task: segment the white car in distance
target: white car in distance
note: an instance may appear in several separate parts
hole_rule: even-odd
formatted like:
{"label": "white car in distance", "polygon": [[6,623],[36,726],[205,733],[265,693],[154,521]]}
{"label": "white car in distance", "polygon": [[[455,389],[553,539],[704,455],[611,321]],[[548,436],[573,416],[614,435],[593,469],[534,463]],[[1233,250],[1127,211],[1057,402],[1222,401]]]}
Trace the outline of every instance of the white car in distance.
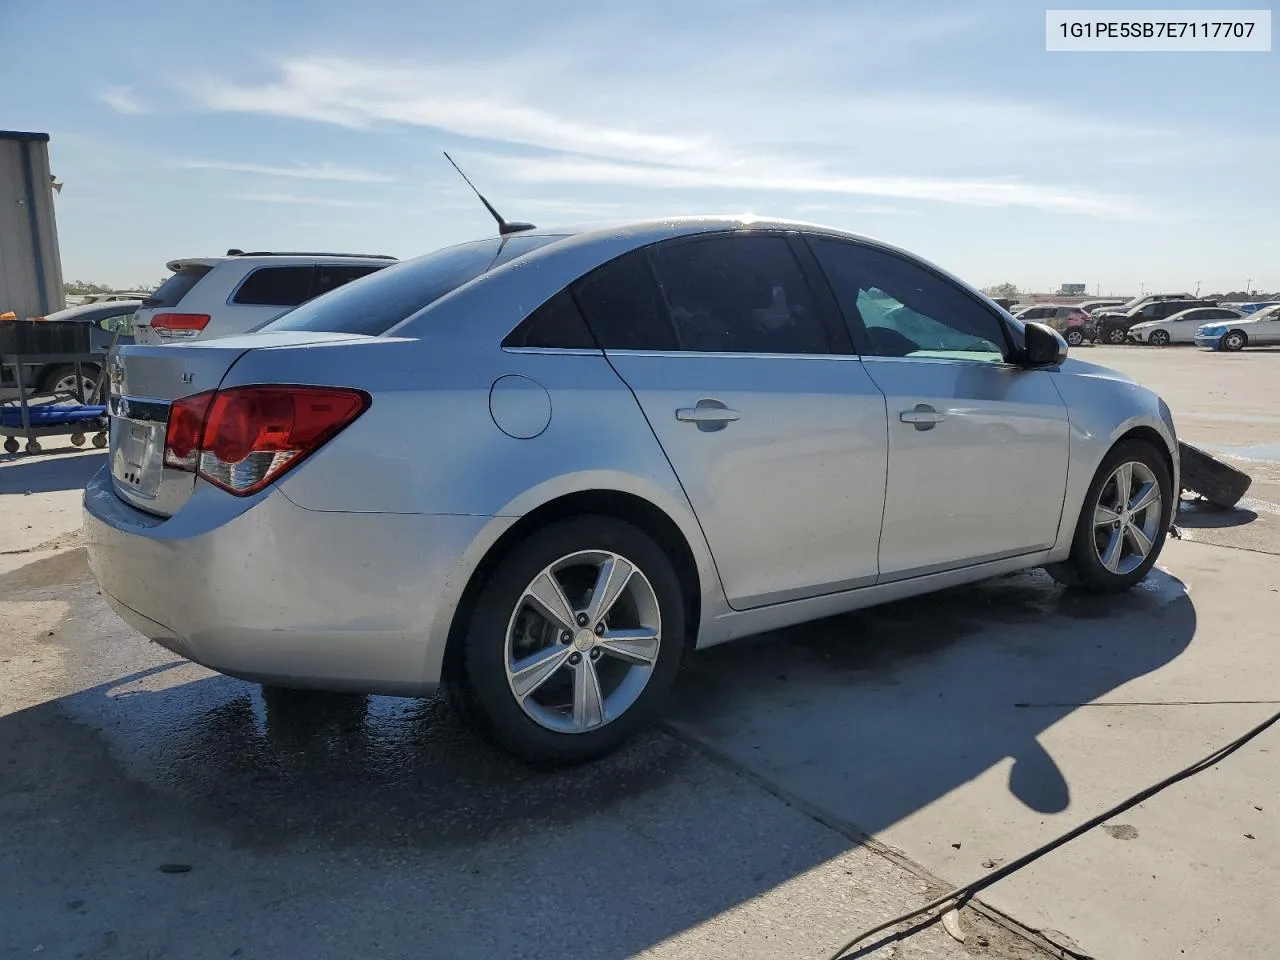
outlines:
{"label": "white car in distance", "polygon": [[144,301],[134,318],[135,339],[138,344],[160,344],[233,335],[248,332],[311,299],[398,262],[391,256],[312,253],[245,252],[230,249],[226,256],[175,260],[166,264],[173,274]]}
{"label": "white car in distance", "polygon": [[1232,352],[1241,350],[1247,346],[1280,345],[1280,305],[1274,305],[1237,319],[1214,321],[1201,325],[1195,334],[1196,345]]}
{"label": "white car in distance", "polygon": [[1198,328],[1212,321],[1230,321],[1245,316],[1241,311],[1220,306],[1190,308],[1163,319],[1139,323],[1129,329],[1129,335],[1138,342],[1162,347],[1171,343],[1194,343]]}

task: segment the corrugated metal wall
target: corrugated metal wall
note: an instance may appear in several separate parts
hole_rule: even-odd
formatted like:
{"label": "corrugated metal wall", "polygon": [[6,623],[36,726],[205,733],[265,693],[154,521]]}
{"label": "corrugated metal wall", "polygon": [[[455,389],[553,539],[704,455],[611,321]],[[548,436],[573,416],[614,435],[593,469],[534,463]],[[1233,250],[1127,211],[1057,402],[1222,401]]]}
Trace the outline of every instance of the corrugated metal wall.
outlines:
{"label": "corrugated metal wall", "polygon": [[47,138],[42,134],[0,132],[0,312],[13,311],[21,318],[49,313],[64,308],[63,285],[51,185]]}

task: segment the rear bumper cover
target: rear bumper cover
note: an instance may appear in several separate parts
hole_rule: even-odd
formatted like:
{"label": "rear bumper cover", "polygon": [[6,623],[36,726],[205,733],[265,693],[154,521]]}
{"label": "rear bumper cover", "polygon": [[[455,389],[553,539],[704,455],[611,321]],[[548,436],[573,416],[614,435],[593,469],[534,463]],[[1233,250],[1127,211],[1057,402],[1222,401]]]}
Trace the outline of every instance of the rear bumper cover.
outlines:
{"label": "rear bumper cover", "polygon": [[505,523],[490,517],[321,512],[300,508],[276,488],[245,503],[213,489],[200,489],[177,515],[165,521],[129,506],[114,493],[108,471],[103,470],[85,487],[84,528],[90,568],[113,608],[140,632],[178,654],[219,671],[257,681],[374,693],[417,695],[432,691],[439,679],[445,641],[453,611],[483,541],[491,542]]}

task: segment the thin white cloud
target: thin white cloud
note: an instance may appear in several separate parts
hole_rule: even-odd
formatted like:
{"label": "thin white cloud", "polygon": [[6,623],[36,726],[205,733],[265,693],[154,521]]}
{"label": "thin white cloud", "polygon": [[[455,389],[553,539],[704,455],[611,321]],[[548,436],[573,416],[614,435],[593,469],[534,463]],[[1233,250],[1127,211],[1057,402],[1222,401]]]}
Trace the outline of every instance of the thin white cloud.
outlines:
{"label": "thin white cloud", "polygon": [[552,184],[570,183],[677,189],[715,188],[795,193],[825,193],[980,206],[1020,206],[1110,218],[1129,218],[1138,214],[1126,201],[1089,192],[1011,180],[991,179],[950,179],[904,176],[843,176],[812,172],[788,172],[760,169],[730,171],[705,167],[645,165],[582,158],[484,156],[484,162],[509,179],[525,183]]}
{"label": "thin white cloud", "polygon": [[330,163],[301,163],[290,166],[278,166],[209,159],[211,160],[179,160],[173,165],[180,169],[197,170],[212,170],[307,180],[365,183],[391,183],[399,181],[397,177],[379,172],[341,166]]}
{"label": "thin white cloud", "polygon": [[382,206],[376,202],[331,198],[312,197],[281,193],[255,193],[234,195],[228,198],[237,201],[255,203],[282,204],[316,206],[340,208],[368,208]]}
{"label": "thin white cloud", "polygon": [[[1117,137],[1123,133],[1159,137],[1162,132],[1061,114],[1038,105],[865,94],[851,100],[791,96],[784,90],[745,91],[717,105],[713,115],[721,127],[708,133],[706,104],[693,104],[670,86],[679,78],[665,77],[635,101],[630,115],[650,117],[648,130],[619,122],[617,105],[602,113],[598,105],[610,80],[604,78],[576,99],[565,99],[563,78],[553,75],[532,89],[508,65],[422,68],[313,57],[285,60],[277,78],[258,84],[207,80],[188,89],[204,109],[302,118],[360,129],[382,124],[432,127],[453,135],[551,152],[554,156],[488,157],[491,168],[511,181],[534,184],[598,184],[665,189],[743,189],[782,193],[814,193],[985,206],[1015,206],[1109,218],[1137,215],[1129,201],[1088,190],[1030,182],[1018,177],[985,174],[1019,169],[1012,149],[991,153],[989,141],[1053,133],[1057,139]],[[941,142],[947,144],[937,162],[966,165],[956,176],[917,175]],[[582,116],[568,116],[518,99],[530,92],[572,104]],[[857,171],[851,170],[846,157],[858,157]]]}
{"label": "thin white cloud", "polygon": [[438,70],[365,64],[336,58],[304,58],[283,62],[279,81],[262,85],[244,85],[210,80],[190,88],[200,105],[210,110],[266,114],[315,120],[356,128],[383,122],[435,127],[460,135],[605,156],[674,160],[689,156],[704,146],[691,138],[637,132],[623,127],[578,121],[535,107],[473,92],[479,89],[470,70]]}
{"label": "thin white cloud", "polygon": [[97,99],[119,113],[131,115],[143,113],[143,108],[134,95],[130,87],[119,85],[111,85],[99,90],[95,95]]}

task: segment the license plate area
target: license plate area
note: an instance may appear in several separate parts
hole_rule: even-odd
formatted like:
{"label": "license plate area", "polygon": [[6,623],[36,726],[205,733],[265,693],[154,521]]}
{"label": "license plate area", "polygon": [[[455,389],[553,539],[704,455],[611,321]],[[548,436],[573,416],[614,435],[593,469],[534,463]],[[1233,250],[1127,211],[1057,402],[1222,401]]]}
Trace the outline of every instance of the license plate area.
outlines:
{"label": "license plate area", "polygon": [[110,458],[112,475],[118,489],[135,497],[152,500],[156,497],[163,479],[163,455],[169,403],[112,397],[110,427]]}

